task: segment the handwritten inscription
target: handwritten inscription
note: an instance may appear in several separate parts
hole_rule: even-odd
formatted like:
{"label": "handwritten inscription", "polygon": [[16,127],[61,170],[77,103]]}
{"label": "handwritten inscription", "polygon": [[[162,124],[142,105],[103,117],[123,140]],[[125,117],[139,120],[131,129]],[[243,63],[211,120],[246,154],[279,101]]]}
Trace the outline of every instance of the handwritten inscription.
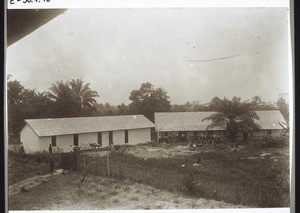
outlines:
{"label": "handwritten inscription", "polygon": [[10,4],[13,5],[13,4],[17,4],[22,3],[20,4],[35,3],[47,3],[51,1],[52,0],[10,0]]}

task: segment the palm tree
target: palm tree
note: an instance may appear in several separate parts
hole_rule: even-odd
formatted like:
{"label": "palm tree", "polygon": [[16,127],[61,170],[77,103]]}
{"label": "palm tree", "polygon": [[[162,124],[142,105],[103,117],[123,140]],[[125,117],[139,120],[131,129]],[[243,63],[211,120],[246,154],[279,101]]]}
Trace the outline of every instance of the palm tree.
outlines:
{"label": "palm tree", "polygon": [[206,128],[210,129],[214,127],[222,127],[226,129],[227,134],[228,138],[232,143],[236,143],[237,147],[237,135],[239,131],[246,132],[253,131],[251,130],[259,129],[259,127],[254,121],[254,119],[259,119],[259,118],[252,108],[253,105],[247,101],[241,102],[241,98],[237,97],[233,97],[231,100],[224,98],[223,100],[216,97],[211,100],[210,106],[212,110],[217,111],[208,117],[207,117],[202,120],[210,120],[213,122]]}
{"label": "palm tree", "polygon": [[264,103],[263,102],[262,99],[258,96],[254,96],[252,99],[252,102],[251,102],[253,106],[254,110],[255,109],[260,105]]}
{"label": "palm tree", "polygon": [[98,93],[96,91],[92,91],[89,87],[90,83],[84,84],[83,80],[82,79],[78,79],[76,80],[72,79],[70,82],[71,89],[76,98],[80,103],[82,108],[86,107],[89,108],[95,105],[98,102],[93,98],[98,97],[99,97]]}
{"label": "palm tree", "polygon": [[54,116],[57,117],[70,117],[79,116],[80,114],[81,108],[80,110],[80,105],[77,100],[69,85],[70,85],[69,82],[58,81],[49,88],[50,92],[48,94],[51,99],[54,100]]}
{"label": "palm tree", "polygon": [[58,81],[54,84],[52,84],[52,85],[49,89],[51,92],[48,94],[50,98],[56,101],[58,101],[60,99],[66,98],[68,96],[73,96],[69,86],[69,82]]}

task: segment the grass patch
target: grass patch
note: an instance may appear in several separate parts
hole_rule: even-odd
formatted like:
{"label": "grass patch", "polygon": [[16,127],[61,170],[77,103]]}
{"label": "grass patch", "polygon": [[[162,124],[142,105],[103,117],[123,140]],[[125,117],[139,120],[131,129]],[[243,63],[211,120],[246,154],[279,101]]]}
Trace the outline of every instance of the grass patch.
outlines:
{"label": "grass patch", "polygon": [[[11,185],[18,182],[34,176],[39,175],[50,173],[50,167],[49,163],[50,155],[47,153],[24,154],[17,153],[9,151],[8,156],[8,181],[9,185]],[[60,167],[59,163],[60,161],[60,155],[58,154],[52,154],[53,159],[56,165],[55,169],[59,169]]]}
{"label": "grass patch", "polygon": [[[248,156],[259,155],[261,150],[249,149],[238,152],[227,152],[224,150],[218,150],[210,152],[200,152],[187,156],[178,156],[161,159],[155,158],[149,158],[145,159],[121,152],[112,152],[110,155],[110,168],[111,176],[122,179],[126,178],[138,183],[144,183],[161,189],[165,189],[171,191],[184,193],[190,196],[207,198],[217,200],[223,200],[227,202],[246,205],[254,207],[289,207],[289,161],[288,156],[277,161],[270,158],[255,160],[241,160],[242,157]],[[90,166],[89,170],[93,171],[93,167],[97,164],[91,162],[96,161],[91,157],[87,157],[88,165]],[[102,172],[105,171],[106,157],[98,158],[98,165],[104,165]]]}

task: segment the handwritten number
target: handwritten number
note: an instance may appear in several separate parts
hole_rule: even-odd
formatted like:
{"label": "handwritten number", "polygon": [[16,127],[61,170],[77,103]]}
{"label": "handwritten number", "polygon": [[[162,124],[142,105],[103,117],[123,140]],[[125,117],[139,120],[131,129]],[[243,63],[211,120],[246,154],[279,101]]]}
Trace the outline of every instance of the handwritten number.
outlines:
{"label": "handwritten number", "polygon": [[[26,3],[41,2],[39,0],[24,0],[21,2],[25,4]],[[20,2],[22,1],[20,0],[10,0],[10,4],[15,4],[15,1]],[[52,0],[43,0],[43,2],[49,2]]]}

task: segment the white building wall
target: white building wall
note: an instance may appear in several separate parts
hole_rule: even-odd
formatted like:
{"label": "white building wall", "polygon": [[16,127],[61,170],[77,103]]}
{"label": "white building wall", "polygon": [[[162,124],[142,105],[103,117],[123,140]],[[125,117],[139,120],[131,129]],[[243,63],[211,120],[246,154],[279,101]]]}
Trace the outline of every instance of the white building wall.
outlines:
{"label": "white building wall", "polygon": [[48,136],[44,137],[40,137],[39,142],[39,151],[42,152],[44,151],[49,152],[49,146],[51,143],[51,136]]}
{"label": "white building wall", "polygon": [[98,137],[97,133],[83,133],[78,135],[79,142],[79,146],[81,146],[83,150],[84,149],[88,149],[90,148],[90,144],[93,143],[98,143],[97,138]]}
{"label": "white building wall", "polygon": [[53,147],[53,151],[55,152],[57,148],[63,149],[64,152],[70,152],[73,146],[73,135],[59,135],[61,136],[56,136],[56,147]]}
{"label": "white building wall", "polygon": [[102,146],[105,147],[109,146],[109,132],[102,132]]}
{"label": "white building wall", "polygon": [[145,128],[143,129],[136,129],[128,130],[128,144],[135,144],[146,143],[151,141],[151,129],[149,128]]}
{"label": "white building wall", "polygon": [[22,143],[25,151],[25,153],[31,153],[38,152],[39,150],[39,138],[27,123],[21,131],[20,136],[20,138]]}
{"label": "white building wall", "polygon": [[123,130],[119,130],[121,131],[113,131],[113,141],[114,145],[120,145],[125,144],[125,131]]}

